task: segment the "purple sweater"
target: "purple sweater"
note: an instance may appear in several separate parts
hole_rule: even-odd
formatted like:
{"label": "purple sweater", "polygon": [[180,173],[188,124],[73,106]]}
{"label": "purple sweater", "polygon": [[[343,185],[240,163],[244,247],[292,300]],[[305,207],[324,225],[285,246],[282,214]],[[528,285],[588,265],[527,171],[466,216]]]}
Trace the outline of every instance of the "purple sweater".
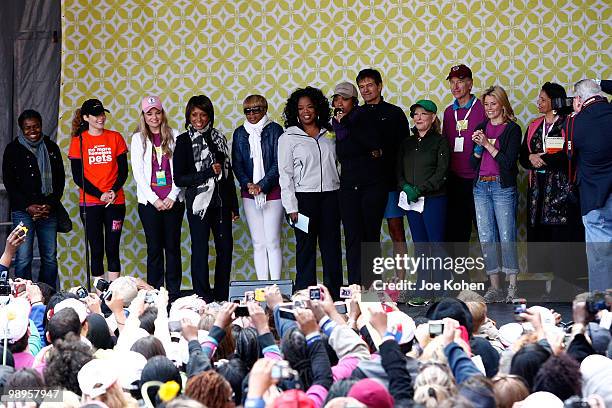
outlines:
{"label": "purple sweater", "polygon": [[[486,120],[484,108],[480,100],[473,96],[471,101],[464,107],[460,107],[456,101],[445,109],[443,120],[443,136],[447,138],[450,148],[450,169],[452,173],[461,178],[472,179],[476,178],[476,173],[470,164],[470,156],[473,150],[473,143],[471,137],[475,129],[478,125]],[[467,130],[461,130],[461,135],[464,139],[462,152],[454,152],[455,143],[455,139],[459,134],[456,123],[454,113],[456,109],[458,120],[463,120],[468,112],[472,102],[473,107],[468,117],[468,125]]]}
{"label": "purple sweater", "polygon": [[[493,156],[485,149],[482,154],[482,158],[480,168],[480,176],[499,176],[500,172],[499,165]],[[486,126],[485,134],[491,143],[494,139],[494,147],[499,150],[500,148],[500,143],[499,138],[505,128],[506,124],[493,125],[489,121]]]}

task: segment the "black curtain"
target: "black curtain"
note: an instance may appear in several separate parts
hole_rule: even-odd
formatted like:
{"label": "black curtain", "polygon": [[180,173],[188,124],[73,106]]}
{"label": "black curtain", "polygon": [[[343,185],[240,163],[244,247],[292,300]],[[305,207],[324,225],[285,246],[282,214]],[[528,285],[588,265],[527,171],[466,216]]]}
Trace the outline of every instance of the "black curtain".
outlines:
{"label": "black curtain", "polygon": [[[57,135],[61,57],[61,0],[1,0],[0,16],[0,149],[3,154],[6,145],[16,137],[18,130],[17,117],[24,109],[34,109],[41,113],[43,120],[43,132],[55,140]],[[0,195],[0,222],[11,221],[6,193],[2,187]],[[9,229],[5,227],[1,234],[8,233]],[[0,164],[3,157],[0,153]]]}

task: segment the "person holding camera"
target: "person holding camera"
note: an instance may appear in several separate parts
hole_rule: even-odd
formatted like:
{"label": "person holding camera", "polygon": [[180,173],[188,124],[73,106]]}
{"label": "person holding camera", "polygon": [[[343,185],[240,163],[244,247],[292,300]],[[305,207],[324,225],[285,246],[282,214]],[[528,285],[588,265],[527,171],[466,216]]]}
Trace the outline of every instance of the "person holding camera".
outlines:
{"label": "person holding camera", "polygon": [[8,285],[8,271],[11,265],[12,259],[16,252],[19,247],[24,243],[26,239],[26,235],[22,233],[21,227],[17,226],[9,234],[6,240],[6,244],[3,253],[0,258],[0,279]]}
{"label": "person holding camera", "polygon": [[[336,137],[336,153],[341,168],[339,198],[341,218],[344,230],[348,278],[348,284],[362,284],[362,243],[376,244],[380,243],[380,234],[387,198],[386,181],[382,174],[383,164],[381,157],[382,140],[378,137],[378,133],[366,132],[368,122],[359,105],[357,88],[349,82],[342,82],[335,87],[332,102],[334,113],[332,124]],[[372,256],[379,256],[380,248]]]}
{"label": "person holding camera", "polygon": [[26,242],[15,253],[15,277],[32,280],[32,268],[34,237],[37,236],[41,262],[38,280],[56,288],[58,275],[57,254],[57,210],[62,205],[60,201],[64,191],[65,175],[61,152],[57,144],[42,133],[42,117],[36,110],[25,110],[20,114],[18,121],[20,132],[17,138],[7,145],[4,152],[2,170],[4,184],[8,194],[11,210],[11,216],[14,226],[21,224],[27,228],[24,238]]}
{"label": "person holding camera", "polygon": [[340,218],[338,200],[339,178],[336,162],[335,141],[327,135],[330,121],[330,104],[320,89],[307,87],[293,92],[288,99],[283,113],[286,129],[279,139],[278,158],[282,203],[292,225],[308,217],[306,232],[295,227],[297,259],[295,289],[300,290],[317,284],[316,269],[317,241],[319,244],[323,268],[324,282],[337,297],[342,281]]}
{"label": "person holding camera", "polygon": [[[238,203],[230,161],[231,157],[225,136],[214,127],[214,108],[210,99],[204,95],[190,97],[185,110],[185,128],[188,130],[177,137],[174,155],[174,179],[177,186],[186,188],[185,193],[188,220],[190,228],[192,248],[191,255],[191,270],[193,287],[196,294],[204,298],[207,302],[224,300],[228,298],[233,248],[232,222],[239,219]],[[209,240],[211,229],[213,234],[216,252],[214,290],[210,289],[208,260],[209,250]]]}
{"label": "person holding camera", "polygon": [[256,275],[259,280],[265,280],[269,277],[273,280],[280,280],[282,265],[282,250],[280,244],[281,227],[283,215],[278,169],[278,139],[283,132],[283,128],[278,123],[271,121],[267,115],[268,105],[267,101],[262,95],[250,95],[243,101],[243,109],[246,119],[244,123],[234,131],[232,142],[232,168],[240,186],[243,205],[252,240]]}
{"label": "person holding camera", "polygon": [[[546,82],[540,90],[537,101],[538,110],[543,116],[538,117],[529,124],[520,150],[519,161],[522,166],[529,171],[527,202],[528,219],[527,232],[528,242],[581,242],[584,238],[584,230],[578,222],[579,218],[576,197],[573,193],[569,172],[566,135],[564,130],[566,117],[566,113],[562,108],[554,109],[552,103],[566,99],[566,90],[557,83]],[[555,293],[559,294],[559,285],[567,283],[576,286],[581,263],[574,259],[566,259],[567,251],[547,253],[548,248],[540,247],[529,256],[529,272],[544,272],[552,269],[554,276]],[[563,272],[571,269],[571,274]],[[572,268],[567,268],[570,263]]]}
{"label": "person holding camera", "polygon": [[585,229],[586,248],[589,276],[589,291],[612,289],[612,275],[609,271],[612,260],[612,105],[600,95],[601,89],[595,80],[585,79],[575,83],[573,105],[575,113],[568,119],[566,127],[570,145],[569,152],[577,170],[577,184],[579,189],[582,219]]}
{"label": "person holding camera", "polygon": [[80,191],[79,205],[81,218],[85,221],[87,239],[91,252],[91,274],[96,277],[104,275],[104,255],[106,251],[109,281],[119,278],[121,267],[119,250],[122,229],[126,211],[125,196],[123,188],[128,176],[127,145],[120,132],[105,129],[107,111],[100,100],[90,99],[84,102],[81,107],[75,111],[72,124],[72,137],[68,155],[71,162],[72,176]]}

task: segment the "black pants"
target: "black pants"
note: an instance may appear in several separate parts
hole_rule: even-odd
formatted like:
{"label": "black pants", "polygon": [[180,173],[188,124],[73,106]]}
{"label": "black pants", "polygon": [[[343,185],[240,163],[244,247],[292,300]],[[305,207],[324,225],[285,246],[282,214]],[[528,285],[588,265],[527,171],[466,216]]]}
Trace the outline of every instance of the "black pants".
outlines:
{"label": "black pants", "polygon": [[147,246],[147,283],[158,289],[164,285],[168,291],[170,299],[173,300],[179,297],[182,276],[180,243],[181,237],[181,229],[185,206],[182,202],[176,201],[171,210],[159,211],[150,203],[138,205],[138,212],[145,234]]}
{"label": "black pants", "polygon": [[[571,301],[576,293],[575,288],[586,285],[589,280],[583,279],[588,276],[586,253],[584,241],[584,229],[583,224],[579,222],[580,218],[578,209],[572,209],[568,217],[569,221],[567,225],[548,225],[538,224],[527,227],[528,251],[528,272],[532,273],[553,272],[553,292],[560,301]],[[587,291],[589,287],[584,287],[582,291]]]}
{"label": "black pants", "polygon": [[469,179],[461,178],[451,173],[448,178],[447,187],[447,194],[448,200],[446,222],[446,242],[470,242],[472,229],[472,225],[476,226],[476,221],[474,200],[473,193],[473,180]]}
{"label": "black pants", "polygon": [[316,271],[316,248],[318,240],[322,260],[324,284],[329,290],[331,295],[337,299],[343,281],[341,259],[340,217],[337,191],[330,192],[296,193],[296,197],[298,201],[298,208],[300,213],[309,217],[308,234],[295,228],[296,242],[296,291],[317,284]]}
{"label": "black pants", "polygon": [[367,186],[355,186],[341,187],[339,192],[340,212],[344,230],[348,277],[348,284],[362,284],[362,274],[372,274],[372,258],[380,255],[380,235],[388,194],[384,186],[375,184]]}
{"label": "black pants", "polygon": [[[120,241],[122,229],[126,211],[125,204],[117,205],[112,204],[107,207],[103,205],[86,206],[87,227],[86,234],[90,249],[91,261],[91,272],[93,276],[100,276],[104,274],[104,253],[106,252],[108,271],[115,272],[121,272],[121,267],[119,253]],[[80,205],[80,214],[82,221],[84,218],[84,208]]]}
{"label": "black pants", "polygon": [[[216,207],[208,209],[203,218],[193,214],[191,210],[186,211],[189,224],[192,244],[191,269],[193,288],[196,294],[208,302],[228,300],[233,246],[231,213],[230,209]],[[208,260],[209,254],[209,240],[211,229],[213,234],[216,254],[215,261],[215,269],[214,290],[210,289]]]}

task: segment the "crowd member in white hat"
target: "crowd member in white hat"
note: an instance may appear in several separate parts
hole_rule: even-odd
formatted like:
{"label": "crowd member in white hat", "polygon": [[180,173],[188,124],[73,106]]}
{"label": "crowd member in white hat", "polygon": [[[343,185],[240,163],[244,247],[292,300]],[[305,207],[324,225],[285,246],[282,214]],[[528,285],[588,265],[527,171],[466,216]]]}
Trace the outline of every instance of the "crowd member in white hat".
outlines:
{"label": "crowd member in white hat", "polygon": [[[30,308],[29,302],[23,298],[13,298],[7,306],[0,309],[0,339],[4,340],[3,346],[11,352],[13,356],[15,365],[15,369],[27,368],[32,367],[34,361],[34,357],[30,350],[29,342],[30,334],[30,322],[28,317]],[[40,344],[40,337],[38,341]]]}
{"label": "crowd member in white hat", "polygon": [[123,408],[138,407],[137,401],[123,391],[119,382],[120,376],[115,364],[111,360],[99,359],[94,359],[83,365],[78,374],[78,384],[83,395],[86,400],[95,400],[103,402],[110,408]]}

